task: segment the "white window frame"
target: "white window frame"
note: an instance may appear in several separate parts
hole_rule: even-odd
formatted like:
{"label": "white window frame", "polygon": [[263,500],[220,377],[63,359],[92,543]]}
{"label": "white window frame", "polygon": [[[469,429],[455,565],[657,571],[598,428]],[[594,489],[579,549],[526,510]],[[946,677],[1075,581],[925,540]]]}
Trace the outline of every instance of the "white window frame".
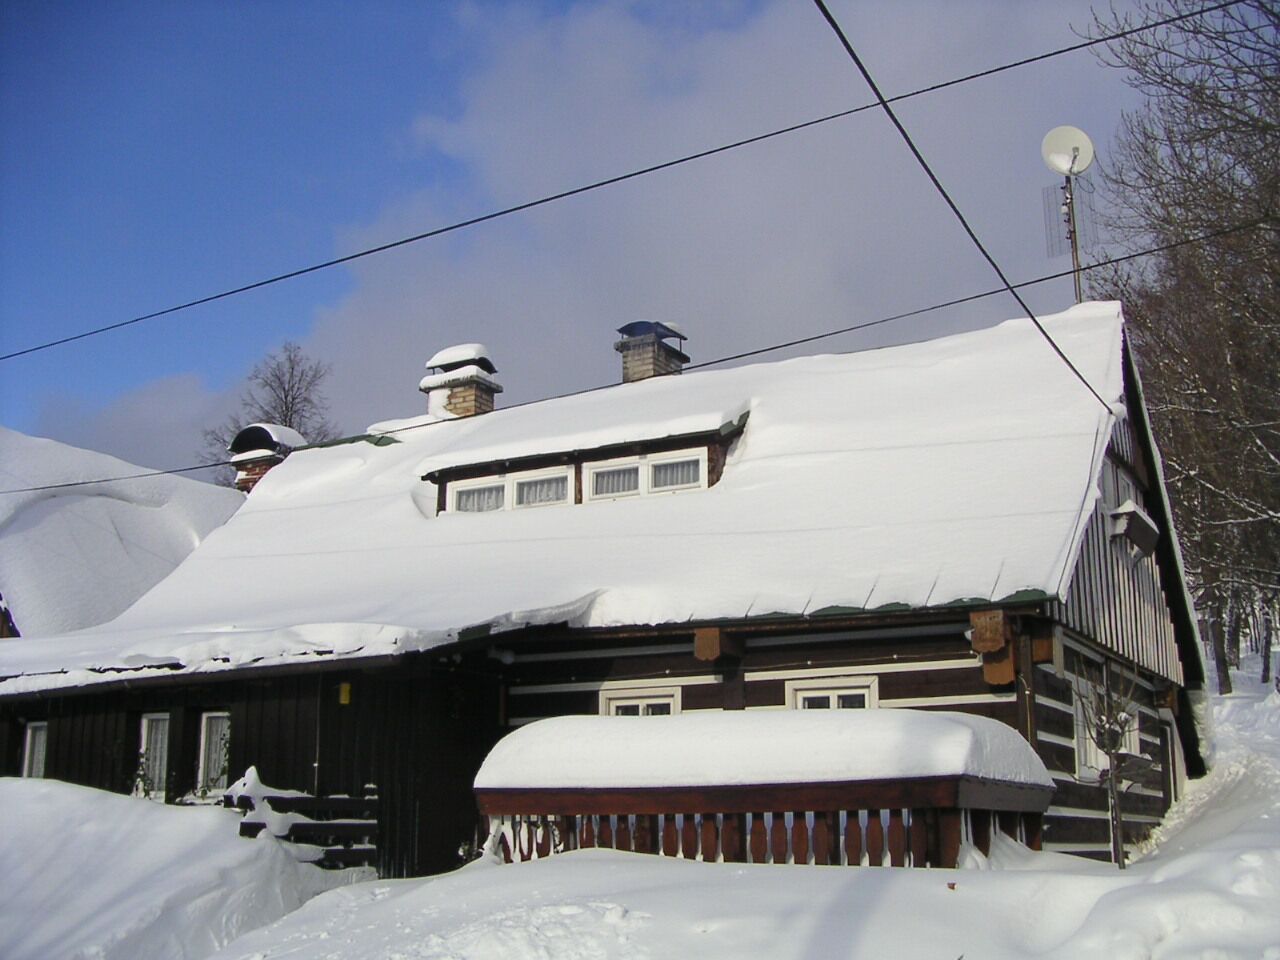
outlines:
{"label": "white window frame", "polygon": [[834,697],[840,694],[863,694],[867,700],[864,709],[876,709],[879,703],[878,684],[878,677],[874,675],[864,675],[855,677],[824,677],[804,678],[784,681],[785,704],[787,708],[795,710],[803,709],[801,703],[802,697],[807,696],[826,694]]}
{"label": "white window frame", "polygon": [[197,759],[197,769],[196,792],[201,795],[215,791],[224,791],[230,784],[228,766],[222,773],[227,782],[219,786],[210,784],[211,774],[206,768],[206,747],[208,740],[208,721],[212,718],[225,718],[227,722],[227,734],[228,742],[225,748],[229,757],[230,719],[230,711],[206,711],[201,714],[199,743]]}
{"label": "white window frame", "polygon": [[[140,721],[139,758],[139,766],[141,766],[148,747],[149,731],[149,721],[158,720],[164,720],[167,726],[166,733],[172,733],[172,720],[169,712],[152,712],[142,714]],[[149,793],[145,793],[141,784],[135,784],[135,795],[148,797],[161,802],[165,801],[166,786],[163,780],[158,786],[153,786]],[[170,744],[169,736],[166,736],[164,762],[162,766],[166,779],[168,767],[168,755]]]}
{"label": "white window frame", "polygon": [[606,686],[601,688],[599,695],[599,712],[601,716],[616,716],[616,706],[639,704],[641,708],[641,716],[645,715],[643,710],[645,704],[663,703],[671,705],[670,715],[680,714],[681,710],[681,686],[651,687],[617,686]]}
{"label": "white window frame", "polygon": [[[575,499],[574,478],[572,465],[538,470],[523,471],[506,475],[509,486],[505,499],[508,509],[521,510],[564,505],[574,503]],[[518,486],[522,482],[539,480],[563,476],[566,480],[566,496],[563,500],[546,503],[526,504],[517,504],[516,494]]]}
{"label": "white window frame", "polygon": [[[708,452],[706,446],[702,446],[657,454],[643,454],[636,456],[597,461],[589,461],[583,464],[583,502],[627,499],[642,496],[665,495],[706,489],[708,481]],[[699,463],[699,479],[697,483],[655,489],[652,485],[652,472],[654,465],[694,460]],[[599,471],[617,469],[636,465],[639,475],[639,485],[637,490],[619,494],[594,494],[594,474]]]}
{"label": "white window frame", "polygon": [[[48,729],[49,725],[47,721],[27,722],[24,735],[24,745],[22,771],[22,776],[26,778],[43,778],[45,774],[48,743]],[[43,738],[40,745],[38,760],[39,772],[36,772],[36,756],[33,751],[34,731],[43,731]]]}
{"label": "white window frame", "polygon": [[[458,513],[495,513],[512,510],[520,510],[559,506],[575,503],[574,468],[570,465],[535,470],[519,471],[448,482],[448,511]],[[564,477],[566,481],[566,496],[564,500],[545,503],[517,505],[516,500],[517,484],[525,481],[546,479],[553,477]],[[495,511],[459,511],[457,507],[457,496],[460,491],[499,486],[503,488],[503,505]]]}
{"label": "white window frame", "polygon": [[[452,512],[480,513],[499,512],[508,509],[508,491],[506,490],[505,477],[490,476],[482,478],[452,482],[448,483],[448,509]],[[457,496],[459,492],[473,489],[491,487],[503,487],[503,506],[494,511],[459,511],[457,505]]]}

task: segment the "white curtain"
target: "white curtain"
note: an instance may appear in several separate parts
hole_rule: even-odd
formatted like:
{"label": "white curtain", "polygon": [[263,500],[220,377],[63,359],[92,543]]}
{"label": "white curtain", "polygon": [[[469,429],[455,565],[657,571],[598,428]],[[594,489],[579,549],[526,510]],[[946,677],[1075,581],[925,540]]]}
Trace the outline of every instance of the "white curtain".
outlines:
{"label": "white curtain", "polygon": [[25,770],[24,775],[33,778],[44,778],[47,737],[47,724],[32,724],[27,729],[26,757],[24,766]]}
{"label": "white curtain", "polygon": [[652,467],[651,486],[655,489],[696,484],[700,481],[700,461],[696,459],[689,460],[654,464]]}
{"label": "white curtain", "polygon": [[567,499],[567,489],[568,481],[566,476],[562,475],[518,482],[516,489],[516,506],[527,506],[562,502]]}
{"label": "white curtain", "polygon": [[639,466],[629,466],[611,469],[597,470],[592,475],[592,495],[601,497],[608,496],[617,496],[637,492],[639,488]]}
{"label": "white curtain", "polygon": [[146,719],[145,744],[143,759],[143,767],[146,779],[145,789],[153,795],[163,797],[165,789],[169,727],[168,717],[152,717]]}
{"label": "white curtain", "polygon": [[504,501],[504,487],[500,485],[458,490],[456,494],[455,509],[461,512],[484,512],[503,509]]}
{"label": "white curtain", "polygon": [[198,788],[205,791],[224,791],[228,785],[228,754],[230,727],[230,719],[228,715],[212,714],[204,717],[203,747]]}

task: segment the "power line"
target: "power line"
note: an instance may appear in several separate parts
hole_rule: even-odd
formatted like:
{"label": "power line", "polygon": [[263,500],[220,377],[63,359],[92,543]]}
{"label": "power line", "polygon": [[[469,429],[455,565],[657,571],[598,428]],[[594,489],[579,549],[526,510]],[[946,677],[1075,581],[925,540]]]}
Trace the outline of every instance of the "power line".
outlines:
{"label": "power line", "polygon": [[[878,101],[834,113],[614,176],[386,243],[192,300],[170,307],[0,355],[1,362],[117,330],[351,262],[400,247],[453,232],[705,158],[854,115],[884,105]],[[1246,0],[1227,0],[1210,6],[1080,42],[931,85],[889,98],[885,103],[895,103],[1137,34],[1240,4]]]}
{"label": "power line", "polygon": [[1045,329],[1029,306],[1013,286],[996,260],[981,241],[964,215],[932,169],[901,122],[823,0],[813,1],[836,34],[851,59],[916,160],[963,228],[976,248],[986,260],[1007,290],[1013,297],[1042,336],[1067,367],[1110,414],[1111,408],[1062,350]]}
{"label": "power line", "polygon": [[[1001,286],[978,293],[937,303],[924,307],[753,349],[685,366],[686,371],[699,369],[799,346],[985,299],[1008,292],[1005,286]],[[1266,222],[1260,218],[1207,233],[1096,262],[1082,267],[1085,272],[1119,264],[1254,228]],[[180,468],[150,471],[114,477],[0,490],[0,495],[35,492],[193,472],[232,464],[230,459]],[[621,384],[609,383],[503,406],[502,411],[616,388]],[[1075,271],[1070,269],[1040,276],[1014,285],[1017,290],[1071,276]],[[381,437],[451,422],[452,420],[438,420],[407,425],[380,432]]]}

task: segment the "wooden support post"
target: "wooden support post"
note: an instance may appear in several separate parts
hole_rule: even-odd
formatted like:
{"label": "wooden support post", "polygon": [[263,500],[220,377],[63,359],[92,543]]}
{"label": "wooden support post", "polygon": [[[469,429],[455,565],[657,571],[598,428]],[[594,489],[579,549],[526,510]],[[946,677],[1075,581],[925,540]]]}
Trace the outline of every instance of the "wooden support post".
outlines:
{"label": "wooden support post", "polygon": [[970,814],[974,846],[985,856],[989,856],[991,848],[991,815],[989,811],[981,810],[972,810]]}
{"label": "wooden support post", "polygon": [[961,821],[962,813],[959,809],[951,808],[938,811],[939,853],[938,867],[953,868],[957,866],[961,839],[962,825]]}
{"label": "wooden support post", "polygon": [[725,862],[745,862],[746,858],[745,841],[745,813],[725,813],[723,817],[723,823],[721,841],[722,857]]}
{"label": "wooden support post", "polygon": [[911,859],[910,866],[918,868],[924,867],[929,864],[928,851],[928,828],[926,815],[924,810],[917,809],[911,811],[911,820],[909,828]]}
{"label": "wooden support post", "polygon": [[865,848],[867,853],[869,866],[878,867],[883,865],[884,841],[884,834],[883,825],[880,818],[880,809],[869,809],[865,841]]}
{"label": "wooden support post", "polygon": [[1025,841],[1027,847],[1033,850],[1040,850],[1042,842],[1042,815],[1037,813],[1023,813],[1023,818]]}
{"label": "wooden support post", "polygon": [[907,845],[902,810],[896,807],[889,810],[889,816],[888,845],[891,865],[901,867],[906,865],[906,855]]}

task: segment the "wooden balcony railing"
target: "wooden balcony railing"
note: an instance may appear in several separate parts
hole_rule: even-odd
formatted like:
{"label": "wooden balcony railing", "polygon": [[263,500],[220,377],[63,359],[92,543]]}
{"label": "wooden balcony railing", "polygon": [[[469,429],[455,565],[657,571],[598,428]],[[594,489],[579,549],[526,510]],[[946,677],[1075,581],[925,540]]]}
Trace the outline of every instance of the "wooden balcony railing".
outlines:
{"label": "wooden balcony railing", "polygon": [[989,854],[992,830],[998,830],[1036,850],[1040,847],[1041,815],[1050,802],[1053,788],[963,776],[874,781],[821,782],[700,787],[569,789],[476,788],[490,848],[508,862],[532,860],[565,851],[595,847],[709,862],[833,865],[955,867],[965,843]]}

